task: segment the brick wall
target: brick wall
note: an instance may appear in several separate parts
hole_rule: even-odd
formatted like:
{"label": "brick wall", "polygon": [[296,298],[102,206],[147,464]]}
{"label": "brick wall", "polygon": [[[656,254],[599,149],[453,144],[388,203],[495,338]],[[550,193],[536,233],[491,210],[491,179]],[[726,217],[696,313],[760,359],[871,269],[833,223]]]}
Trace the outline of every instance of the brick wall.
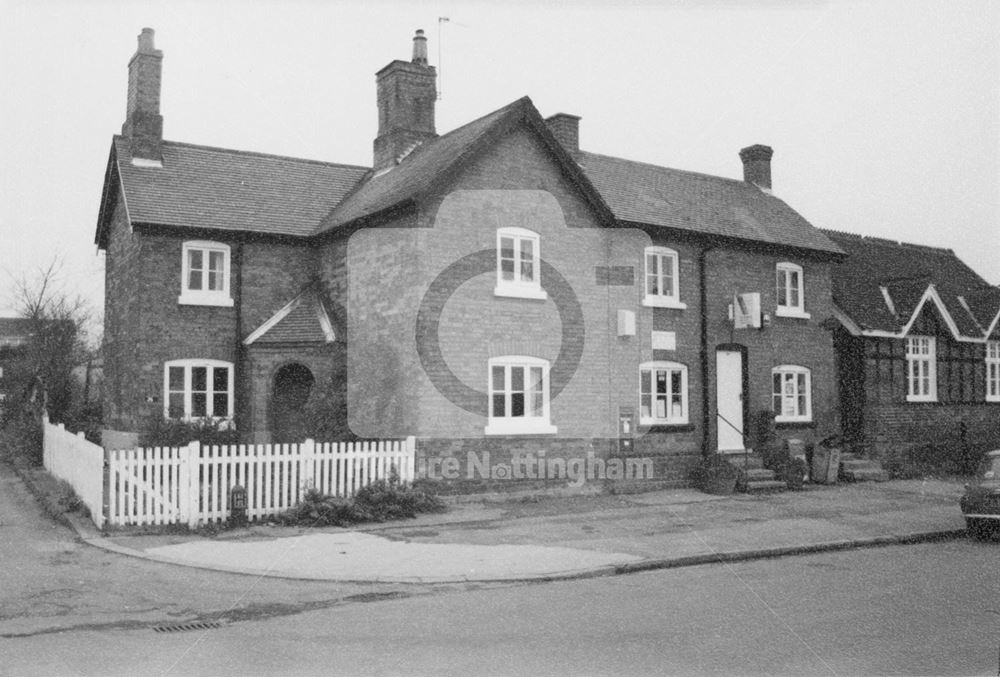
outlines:
{"label": "brick wall", "polygon": [[[657,459],[657,471],[665,477],[685,478],[699,457],[703,438],[698,244],[632,228],[604,228],[527,129],[513,132],[465,168],[453,184],[422,203],[416,219],[362,231],[323,244],[320,269],[332,297],[344,299],[350,321],[348,357],[352,432],[364,437],[418,436],[428,458],[485,450],[583,454],[607,449],[616,438],[619,407],[630,407],[638,414],[639,364],[655,360],[679,362],[688,368],[689,422],[685,427],[640,429],[634,452]],[[830,264],[751,250],[717,249],[708,254],[709,365],[712,370],[717,345],[737,342],[747,346],[750,412],[771,408],[771,369],[778,364],[797,364],[811,369],[813,423],[779,431],[784,436],[813,440],[836,427],[836,387],[831,334],[819,325],[830,316]],[[567,377],[564,388],[551,402],[551,421],[559,430],[554,436],[485,437],[487,366],[490,356],[521,354],[547,359],[553,367],[551,378]],[[564,328],[557,301],[569,304],[550,284],[546,300],[513,299],[494,296],[496,231],[504,226],[524,227],[539,234],[541,259],[567,281],[583,322]],[[681,310],[643,307],[643,249],[653,244],[673,248],[679,254]],[[451,385],[431,382],[416,347],[429,326],[418,326],[418,308],[432,286],[442,282],[437,332],[442,360],[436,368],[455,377]],[[775,263],[788,260],[804,266],[807,319],[775,318]],[[733,332],[727,311],[733,292],[759,291],[772,323],[764,329]],[[559,375],[556,365],[563,341],[581,350],[579,365]],[[617,332],[618,310],[635,312],[636,335],[620,337]],[[674,350],[652,350],[652,331],[673,332]],[[714,422],[714,386],[707,392]],[[451,268],[459,260],[472,262],[466,267]]]}
{"label": "brick wall", "polygon": [[[748,426],[763,412],[772,411],[772,369],[779,365],[797,365],[811,369],[812,422],[800,424],[777,424],[777,434],[783,439],[796,438],[812,442],[839,431],[837,388],[832,332],[822,326],[832,315],[830,263],[746,250],[726,249],[709,251],[706,258],[709,367],[709,383],[715,383],[715,350],[721,344],[735,343],[746,347],[748,380]],[[805,319],[776,316],[775,265],[783,260],[803,267],[805,311],[812,317]],[[762,311],[770,316],[770,325],[757,329],[734,330],[728,315],[733,293],[760,292]],[[716,395],[713,388],[708,394],[711,419],[716,417]],[[710,444],[716,449],[717,440],[712,434]]]}
{"label": "brick wall", "polygon": [[260,419],[240,420],[250,409],[241,397],[247,388],[240,360],[242,339],[295,296],[314,277],[316,253],[310,245],[259,240],[242,243],[221,236],[216,240],[231,245],[231,294],[242,301],[235,307],[222,307],[178,304],[181,289],[182,247],[185,237],[164,234],[130,233],[120,208],[115,213],[107,256],[106,275],[105,348],[107,425],[114,430],[137,431],[163,410],[164,362],[172,360],[197,358],[223,360],[235,364],[237,424],[240,429]]}
{"label": "brick wall", "polygon": [[104,361],[104,424],[108,429],[135,430],[137,404],[141,401],[139,375],[140,325],[141,306],[139,293],[142,283],[139,237],[130,232],[125,213],[123,196],[119,195],[111,220],[109,242],[105,260],[105,293],[103,349]]}

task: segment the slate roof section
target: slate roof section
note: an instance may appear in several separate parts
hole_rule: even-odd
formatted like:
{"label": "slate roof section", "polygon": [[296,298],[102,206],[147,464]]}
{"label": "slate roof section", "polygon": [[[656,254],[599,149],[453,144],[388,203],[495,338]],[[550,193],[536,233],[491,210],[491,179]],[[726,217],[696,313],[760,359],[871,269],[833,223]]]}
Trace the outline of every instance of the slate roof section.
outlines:
{"label": "slate roof section", "polygon": [[129,216],[133,224],[148,224],[293,236],[309,236],[318,224],[371,169],[367,168],[164,141],[162,167],[137,167],[132,164],[127,139],[117,135],[113,140],[114,155],[122,182]]}
{"label": "slate roof section", "polygon": [[258,345],[316,343],[329,343],[335,339],[330,318],[317,292],[312,286],[302,292],[249,335],[244,342],[248,345]]}
{"label": "slate roof section", "polygon": [[715,236],[760,242],[780,246],[788,246],[839,255],[843,252],[816,228],[780,199],[747,182],[680,170],[582,151],[575,154],[585,172],[619,220],[661,226]]}
{"label": "slate roof section", "polygon": [[[929,287],[933,287],[945,307],[948,318],[955,324],[961,338],[983,339],[1000,312],[1000,289],[990,285],[956,256],[953,251],[834,231],[823,232],[849,254],[833,271],[833,301],[860,329],[896,333],[900,333],[909,322]],[[884,286],[893,302],[895,314],[890,311],[882,291]]]}
{"label": "slate roof section", "polygon": [[[388,171],[375,173],[367,168],[169,142],[164,142],[162,168],[139,167],[132,165],[127,138],[114,137],[112,161],[122,180],[130,222],[192,228],[299,236],[323,234],[344,225],[415,204],[423,195],[445,182],[507,130],[523,121],[536,130],[556,161],[603,220],[647,224],[707,235],[814,251],[831,256],[844,255],[836,245],[780,199],[744,181],[711,176],[585,152],[568,153],[552,135],[529,98],[525,97],[415,148]],[[102,243],[102,230],[109,211],[103,207],[97,242]]]}

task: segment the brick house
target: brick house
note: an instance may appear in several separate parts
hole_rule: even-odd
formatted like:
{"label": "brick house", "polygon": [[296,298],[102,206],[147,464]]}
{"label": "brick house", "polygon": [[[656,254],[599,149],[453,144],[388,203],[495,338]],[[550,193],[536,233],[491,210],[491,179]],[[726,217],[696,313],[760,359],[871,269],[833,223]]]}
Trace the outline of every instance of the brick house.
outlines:
{"label": "brick house", "polygon": [[96,237],[106,254],[105,409],[109,440],[135,434],[151,417],[230,418],[246,440],[280,439],[301,433],[299,415],[327,387],[345,403],[341,431],[366,438],[416,435],[421,459],[458,458],[489,451],[493,463],[520,453],[603,459],[620,454],[652,458],[657,478],[683,482],[703,452],[744,450],[752,419],[773,412],[780,435],[812,440],[837,430],[837,396],[832,334],[831,270],[844,252],[771,192],[771,148],[758,145],[741,150],[744,181],[715,177],[590,153],[579,149],[579,117],[559,113],[545,120],[525,97],[439,137],[435,128],[436,72],[426,59],[426,40],[418,31],[411,61],[393,61],[377,73],[378,128],[372,168],[331,164],[163,141],[159,104],[161,53],[153,47],[152,31],[144,29],[130,66],[127,121],[112,143]]}
{"label": "brick house", "polygon": [[834,272],[834,311],[840,324],[834,333],[840,376],[842,426],[846,435],[869,447],[875,456],[886,457],[923,445],[960,442],[1000,444],[1000,289],[993,287],[955,256],[953,251],[826,230],[826,235],[850,255]]}

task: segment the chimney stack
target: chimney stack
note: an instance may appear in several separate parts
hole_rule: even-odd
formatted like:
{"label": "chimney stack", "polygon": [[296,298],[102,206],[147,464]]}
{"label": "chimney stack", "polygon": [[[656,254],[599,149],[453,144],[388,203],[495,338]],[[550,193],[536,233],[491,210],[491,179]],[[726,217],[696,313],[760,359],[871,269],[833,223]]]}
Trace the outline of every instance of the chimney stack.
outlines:
{"label": "chimney stack", "polygon": [[374,169],[378,171],[394,166],[400,158],[420,143],[437,136],[435,129],[436,69],[427,63],[427,40],[422,30],[417,30],[413,40],[412,60],[408,62],[397,60],[391,62],[377,73],[378,134],[374,142]]}
{"label": "chimney stack", "polygon": [[557,113],[545,119],[545,123],[554,136],[564,148],[572,154],[579,151],[579,128],[580,116],[563,113]]}
{"label": "chimney stack", "polygon": [[128,86],[126,119],[122,127],[122,134],[129,139],[133,160],[144,160],[159,163],[162,159],[162,117],[160,113],[160,91],[163,53],[154,47],[154,31],[150,28],[143,28],[138,38],[138,48],[128,64]]}
{"label": "chimney stack", "polygon": [[771,175],[771,160],[773,153],[773,149],[765,145],[756,144],[742,149],[739,154],[743,163],[744,173],[744,180],[770,192],[772,186]]}

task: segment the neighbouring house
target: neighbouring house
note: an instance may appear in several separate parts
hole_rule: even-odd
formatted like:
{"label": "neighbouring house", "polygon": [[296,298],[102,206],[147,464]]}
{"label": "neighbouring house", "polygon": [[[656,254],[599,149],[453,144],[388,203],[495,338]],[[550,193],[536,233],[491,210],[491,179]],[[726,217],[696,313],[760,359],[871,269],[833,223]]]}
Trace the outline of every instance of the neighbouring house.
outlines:
{"label": "neighbouring house", "polygon": [[435,127],[436,73],[419,30],[410,61],[392,61],[376,74],[378,129],[372,167],[335,164],[164,141],[159,105],[162,54],[145,28],[129,67],[127,117],[111,146],[95,240],[106,255],[105,355],[105,444],[125,443],[157,417],[230,420],[246,441],[290,440],[311,433],[309,413],[328,405],[327,427],[364,439],[416,435],[420,460],[466,478],[474,466],[509,464],[516,455],[568,459],[648,458],[658,480],[684,482],[704,452],[743,452],[753,441],[750,422],[772,418],[779,435],[813,441],[839,430],[832,328],[832,269],[843,257],[843,250],[773,193],[770,148],[758,144],[742,149],[743,180],[716,177],[587,152],[579,148],[579,117],[561,113],[545,119],[525,97],[439,137]]}
{"label": "neighbouring house", "polygon": [[928,444],[959,449],[962,444],[1000,444],[1000,289],[990,285],[957,257],[954,251],[826,230],[825,234],[850,255],[834,272],[833,297],[839,326],[834,335],[840,378],[841,415],[844,432],[878,457],[888,458]]}
{"label": "neighbouring house", "polygon": [[1,421],[14,395],[17,381],[16,375],[18,362],[23,357],[23,348],[27,344],[32,332],[32,320],[23,318],[0,317],[0,419]]}

